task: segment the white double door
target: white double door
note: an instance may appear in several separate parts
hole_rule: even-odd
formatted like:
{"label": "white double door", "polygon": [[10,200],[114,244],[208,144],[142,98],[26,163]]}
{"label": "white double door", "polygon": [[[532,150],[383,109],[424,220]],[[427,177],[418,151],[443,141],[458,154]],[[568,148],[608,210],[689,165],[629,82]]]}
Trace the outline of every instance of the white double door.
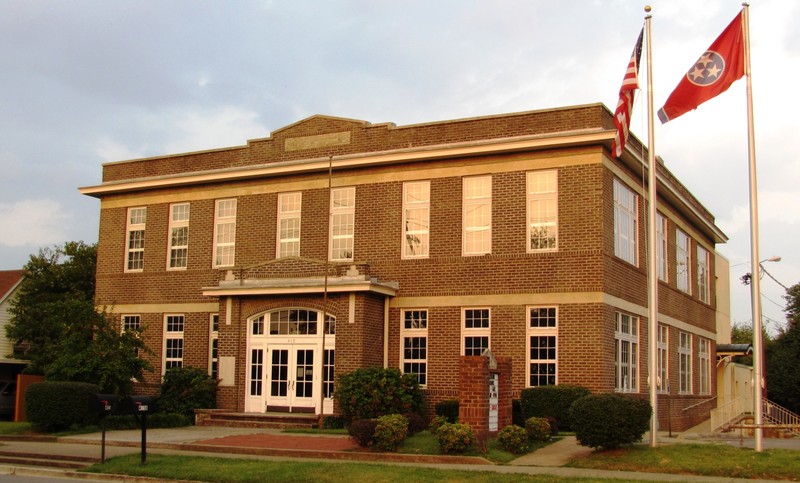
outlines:
{"label": "white double door", "polygon": [[[248,353],[248,375],[245,411],[250,412],[274,411],[279,412],[309,412],[319,414],[320,395],[323,385],[323,371],[332,372],[327,360],[323,366],[323,357],[320,343],[306,343],[290,341],[281,342],[275,341],[250,341]],[[325,410],[329,413],[328,406],[332,406],[332,400],[325,398]],[[329,359],[333,357],[333,350],[327,350],[326,355]]]}

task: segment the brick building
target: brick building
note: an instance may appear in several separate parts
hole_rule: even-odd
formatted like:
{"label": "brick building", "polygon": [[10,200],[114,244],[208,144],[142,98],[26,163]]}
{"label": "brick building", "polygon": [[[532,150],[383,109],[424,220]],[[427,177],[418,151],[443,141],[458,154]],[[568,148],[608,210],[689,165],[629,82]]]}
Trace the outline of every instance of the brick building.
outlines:
{"label": "brick building", "polygon": [[[102,184],[81,189],[81,193],[101,199],[96,301],[118,314],[122,327],[142,327],[154,369],[141,386],[153,392],[166,368],[183,365],[207,368],[221,381],[217,406],[243,412],[286,411],[332,412],[336,376],[364,366],[382,365],[417,374],[430,403],[457,397],[459,356],[481,354],[486,348],[499,357],[511,357],[513,397],[526,387],[548,384],[576,384],[603,392],[648,393],[646,258],[646,149],[633,138],[619,161],[609,154],[613,135],[612,113],[600,104],[402,126],[315,115],[237,147],[104,164]],[[707,417],[717,388],[712,365],[716,341],[715,244],[727,240],[710,213],[659,163],[658,267],[660,282],[659,358],[662,380],[669,382],[673,429],[686,428]],[[660,404],[660,418],[665,425],[667,406]]]}

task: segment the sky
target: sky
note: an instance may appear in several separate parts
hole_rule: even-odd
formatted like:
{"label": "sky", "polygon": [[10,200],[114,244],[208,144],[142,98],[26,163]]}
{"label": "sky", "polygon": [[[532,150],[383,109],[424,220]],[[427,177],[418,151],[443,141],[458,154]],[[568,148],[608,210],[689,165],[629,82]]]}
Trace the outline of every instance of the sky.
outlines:
{"label": "sky", "polygon": [[[661,106],[680,79],[743,7],[735,0],[569,0],[266,0],[216,1],[0,0],[0,220],[0,269],[21,268],[38,249],[75,240],[97,242],[100,201],[80,194],[77,188],[99,184],[104,162],[241,145],[315,114],[402,125],[601,102],[613,110],[633,46],[645,19],[644,5],[651,5],[654,109]],[[783,289],[800,282],[800,189],[800,162],[796,156],[800,124],[796,111],[800,104],[800,32],[790,21],[800,16],[800,0],[751,0],[750,13],[759,218],[760,259],[781,256],[781,262],[765,262],[761,287],[765,327],[774,332],[785,324]],[[730,241],[716,248],[731,264],[732,318],[735,323],[751,323],[750,291],[738,278],[751,271],[746,96],[744,77],[721,95],[663,126],[657,120],[653,145],[672,173],[711,211]],[[647,143],[646,50],[641,73],[643,89],[637,96],[630,130]]]}

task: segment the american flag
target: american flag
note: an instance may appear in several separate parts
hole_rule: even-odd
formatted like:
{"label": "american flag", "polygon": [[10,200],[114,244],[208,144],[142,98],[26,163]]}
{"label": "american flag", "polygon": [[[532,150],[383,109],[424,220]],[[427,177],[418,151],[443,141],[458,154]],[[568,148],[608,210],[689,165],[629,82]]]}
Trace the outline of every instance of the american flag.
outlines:
{"label": "american flag", "polygon": [[643,29],[642,29],[632,53],[619,93],[619,100],[614,115],[614,123],[616,130],[614,142],[612,144],[612,151],[616,157],[620,157],[624,149],[628,135],[628,131],[630,123],[630,117],[633,106],[635,90],[639,88],[638,77],[638,69],[642,51]]}

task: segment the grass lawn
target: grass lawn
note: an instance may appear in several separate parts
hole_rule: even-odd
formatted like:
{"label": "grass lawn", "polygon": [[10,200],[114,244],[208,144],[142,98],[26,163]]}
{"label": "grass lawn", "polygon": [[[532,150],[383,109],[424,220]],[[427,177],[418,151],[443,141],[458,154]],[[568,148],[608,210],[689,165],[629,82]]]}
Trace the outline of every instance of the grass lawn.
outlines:
{"label": "grass lawn", "polygon": [[524,482],[607,482],[610,480],[590,479],[560,478],[547,475],[536,476],[478,471],[463,471],[456,468],[444,470],[421,467],[383,465],[378,464],[343,462],[291,461],[283,462],[188,456],[148,455],[147,464],[141,466],[139,454],[109,459],[104,465],[95,465],[86,471],[98,473],[109,473],[158,478],[230,483],[249,482],[275,482],[298,481],[365,483],[382,482],[438,481],[447,482],[507,483]]}
{"label": "grass lawn", "polygon": [[584,468],[697,475],[754,479],[796,480],[800,474],[800,452],[792,450],[766,450],[762,452],[720,444],[678,444],[665,444],[654,449],[643,444],[616,450],[595,452],[588,456],[572,462],[566,466],[577,468]]}

